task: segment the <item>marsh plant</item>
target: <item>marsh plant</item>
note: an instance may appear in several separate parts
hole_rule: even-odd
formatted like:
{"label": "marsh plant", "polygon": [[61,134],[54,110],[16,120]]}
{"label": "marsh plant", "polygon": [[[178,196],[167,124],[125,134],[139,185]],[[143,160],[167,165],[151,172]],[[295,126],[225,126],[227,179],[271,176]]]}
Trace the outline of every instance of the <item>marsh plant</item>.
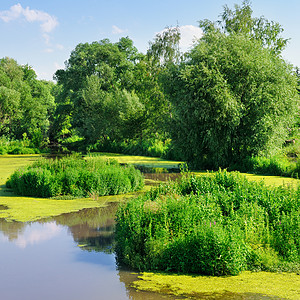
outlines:
{"label": "marsh plant", "polygon": [[83,159],[77,156],[61,158],[52,160],[44,158],[25,168],[21,168],[13,173],[6,183],[7,187],[12,188],[16,194],[25,196],[48,197],[59,197],[68,195],[74,197],[88,197],[92,195],[99,195],[99,196],[120,194],[138,190],[143,187],[144,182],[141,173],[132,166],[121,166],[116,160],[108,160],[98,157]]}
{"label": "marsh plant", "polygon": [[186,172],[180,182],[170,182],[153,189],[145,195],[122,204],[117,213],[116,238],[117,245],[116,249],[118,262],[139,270],[154,270],[212,275],[235,275],[244,270],[263,270],[272,271],[279,270],[292,271],[299,270],[300,258],[300,209],[300,188],[296,189],[268,187],[262,183],[250,182],[237,172],[218,171],[217,173],[199,177],[195,177]]}

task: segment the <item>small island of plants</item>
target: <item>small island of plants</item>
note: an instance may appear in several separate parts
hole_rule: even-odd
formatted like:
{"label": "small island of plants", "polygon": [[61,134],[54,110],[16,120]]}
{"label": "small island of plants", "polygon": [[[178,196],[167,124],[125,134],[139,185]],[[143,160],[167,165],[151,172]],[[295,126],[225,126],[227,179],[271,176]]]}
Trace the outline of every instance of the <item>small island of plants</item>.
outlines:
{"label": "small island of plants", "polygon": [[43,158],[29,166],[16,170],[10,177],[6,183],[7,187],[12,188],[15,193],[22,196],[49,197],[90,197],[94,195],[98,196],[113,195],[136,191],[142,188],[144,184],[143,176],[140,171],[131,166],[122,166],[115,160],[106,160],[100,157],[90,157],[84,160],[78,156],[70,156],[59,159],[49,159]]}
{"label": "small island of plants", "polygon": [[284,271],[300,272],[300,246],[299,242],[300,222],[300,189],[294,189],[287,187],[269,187],[262,183],[248,181],[243,175],[235,172],[219,171],[214,174],[210,173],[206,176],[196,177],[188,173],[183,175],[180,181],[163,184],[144,195],[122,204],[117,213],[116,238],[116,250],[119,263],[144,271],[152,271],[156,270],[169,272],[192,273],[217,276],[228,275],[236,275],[245,270]]}

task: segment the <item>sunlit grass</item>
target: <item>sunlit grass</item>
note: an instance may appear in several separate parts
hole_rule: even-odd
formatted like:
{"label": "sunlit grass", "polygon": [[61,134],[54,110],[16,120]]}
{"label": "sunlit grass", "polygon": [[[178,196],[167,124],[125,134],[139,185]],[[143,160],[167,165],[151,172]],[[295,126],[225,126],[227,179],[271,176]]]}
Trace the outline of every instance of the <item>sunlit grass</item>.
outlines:
{"label": "sunlit grass", "polygon": [[[77,211],[84,208],[101,206],[107,201],[118,201],[123,198],[131,197],[131,195],[122,196],[110,196],[102,198],[99,197],[97,202],[93,199],[57,200],[23,197],[17,197],[7,190],[5,183],[7,179],[16,169],[34,162],[41,156],[39,155],[6,155],[4,156],[0,156],[0,205],[8,206],[9,209],[5,210],[0,210],[0,218],[4,218],[10,221],[14,220],[23,222],[28,221],[32,221],[51,216],[55,216],[61,214],[73,211]],[[125,155],[109,153],[100,153],[101,156],[117,159],[121,163],[128,163],[152,167],[173,168],[178,168],[180,161],[171,161],[150,157]],[[266,184],[270,185],[293,184],[293,185],[298,184],[299,180],[284,177],[272,176],[265,176],[250,174],[244,174],[251,180],[255,180],[257,181],[264,180]],[[196,175],[207,174],[206,172],[194,172]],[[147,185],[144,189],[150,189]],[[99,201],[103,198],[105,201]]]}
{"label": "sunlit grass", "polygon": [[[245,176],[248,180],[253,181],[259,182],[263,181],[266,185],[271,186],[282,186],[280,185],[297,187],[300,183],[299,179],[277,176],[259,175],[247,173],[240,173],[240,174]],[[216,172],[207,173],[209,172],[201,171],[194,171],[191,173],[197,176],[201,176],[209,174],[213,174]]]}
{"label": "sunlit grass", "polygon": [[[127,155],[111,153],[96,153],[92,155],[98,155],[103,156],[107,158],[112,158],[117,159],[119,163],[139,165],[142,166],[156,168],[178,168],[184,162],[180,161],[176,161],[166,160],[160,158],[152,157],[139,156]],[[273,186],[288,185],[296,186],[299,184],[299,180],[294,178],[276,176],[260,175],[253,174],[247,173],[240,173],[247,177],[247,179],[254,181],[264,181],[266,185],[275,185]],[[192,173],[196,175],[207,175],[207,171],[193,171]]]}

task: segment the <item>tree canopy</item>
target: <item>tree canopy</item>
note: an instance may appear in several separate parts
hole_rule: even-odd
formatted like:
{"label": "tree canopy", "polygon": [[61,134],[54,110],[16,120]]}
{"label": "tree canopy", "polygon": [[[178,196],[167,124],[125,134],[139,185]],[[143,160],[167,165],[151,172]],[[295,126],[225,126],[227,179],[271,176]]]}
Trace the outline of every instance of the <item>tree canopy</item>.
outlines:
{"label": "tree canopy", "polygon": [[28,65],[21,66],[13,59],[7,57],[0,59],[0,135],[5,135],[12,138],[16,138],[20,139],[25,132],[31,139],[38,134],[46,137],[50,124],[49,119],[54,107],[54,98],[51,94],[51,84],[47,82],[37,80],[34,70]]}
{"label": "tree canopy", "polygon": [[267,48],[276,54],[280,54],[284,50],[289,40],[284,38],[280,35],[284,31],[281,25],[277,22],[268,20],[263,16],[257,18],[252,16],[253,11],[252,9],[250,0],[244,0],[241,6],[234,4],[234,10],[230,9],[227,5],[224,6],[223,11],[220,15],[221,19],[215,22],[211,21],[207,19],[199,21],[199,26],[203,29],[204,33],[215,31],[221,32],[227,34],[243,34],[253,40],[259,41],[263,47]]}
{"label": "tree canopy", "polygon": [[107,39],[97,42],[81,44],[77,45],[66,64],[66,69],[55,72],[55,77],[61,87],[58,96],[57,118],[53,126],[61,133],[67,131],[63,127],[59,128],[58,123],[67,126],[71,125],[73,129],[86,139],[87,143],[93,143],[100,139],[107,138],[115,140],[140,136],[146,128],[158,129],[162,112],[163,102],[163,95],[158,84],[157,71],[151,64],[145,55],[138,53],[130,38],[122,38],[116,43],[112,43]]}
{"label": "tree canopy", "polygon": [[172,72],[165,85],[173,108],[173,140],[185,159],[201,167],[225,167],[242,159],[254,155],[269,155],[282,145],[288,133],[288,129],[295,120],[298,112],[299,98],[297,92],[297,81],[292,67],[285,62],[276,51],[264,46],[260,40],[252,38],[248,33],[253,31],[247,27],[250,23],[250,10],[244,4],[243,9],[237,7],[234,14],[225,7],[224,24],[225,31],[217,30],[213,22],[204,22],[199,24],[206,24],[205,35],[191,51],[188,55],[186,60],[177,67],[173,67]]}
{"label": "tree canopy", "polygon": [[165,144],[170,145],[169,158],[182,159],[191,162],[196,166],[212,168],[225,167],[251,156],[260,155],[270,156],[282,146],[288,134],[294,132],[293,123],[299,124],[299,70],[294,68],[282,59],[281,54],[289,40],[282,36],[283,29],[279,23],[267,20],[264,16],[254,18],[250,1],[244,0],[241,5],[234,5],[233,9],[225,5],[217,21],[203,20],[199,23],[205,35],[186,53],[181,53],[179,47],[180,27],[167,27],[151,41],[146,54],[140,53],[129,37],[122,37],[117,43],[106,39],[89,43],[81,43],[76,46],[65,63],[65,68],[56,71],[54,78],[58,84],[38,80],[34,70],[28,65],[20,66],[14,59],[6,58],[0,59],[0,135],[21,139],[24,133],[32,140],[40,140],[47,137],[56,145],[82,141],[74,147],[82,146],[81,150],[95,147],[99,150],[123,149],[123,145],[137,145],[136,150],[144,141],[147,149],[154,149],[152,141],[157,142],[158,152],[166,154]]}

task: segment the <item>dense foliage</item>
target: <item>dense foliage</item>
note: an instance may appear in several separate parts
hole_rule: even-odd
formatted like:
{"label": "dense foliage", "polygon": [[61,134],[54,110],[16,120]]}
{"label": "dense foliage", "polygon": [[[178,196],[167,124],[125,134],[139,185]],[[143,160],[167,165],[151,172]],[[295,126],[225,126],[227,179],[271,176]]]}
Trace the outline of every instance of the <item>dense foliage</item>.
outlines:
{"label": "dense foliage", "polygon": [[268,187],[261,183],[250,182],[238,173],[229,173],[225,171],[196,178],[186,173],[178,183],[168,183],[151,190],[148,194],[123,204],[117,212],[116,239],[117,244],[116,249],[119,262],[139,270],[154,270],[193,273],[211,275],[234,275],[244,270],[298,270],[300,265],[300,241],[299,237],[300,227],[300,205],[299,188],[295,190],[283,187],[275,188]]}
{"label": "dense foliage", "polygon": [[240,159],[254,155],[264,155],[273,154],[275,150],[281,147],[288,134],[287,128],[292,126],[295,121],[299,103],[296,80],[292,70],[282,59],[273,54],[268,50],[262,49],[259,43],[250,40],[241,35],[226,35],[219,33],[211,33],[205,35],[189,55],[189,59],[173,72],[173,77],[169,84],[170,99],[173,105],[174,119],[174,129],[173,140],[182,151],[186,159],[201,167],[211,167],[226,166]]}
{"label": "dense foliage", "polygon": [[[194,168],[207,169],[225,167],[249,171],[274,170],[272,174],[294,176],[299,173],[297,161],[300,154],[299,113],[299,71],[282,59],[281,52],[286,48],[288,40],[282,36],[283,29],[278,23],[262,17],[253,17],[250,1],[244,0],[241,6],[237,5],[232,9],[225,5],[218,21],[200,20],[199,24],[204,34],[186,54],[179,51],[180,27],[169,27],[156,35],[145,54],[139,53],[130,37],[122,37],[117,43],[106,39],[89,43],[81,43],[76,46],[65,63],[65,68],[56,71],[54,77],[56,84],[38,80],[34,71],[27,65],[21,66],[11,58],[0,59],[0,153],[32,153],[49,145],[49,150],[57,152],[71,152],[108,151],[159,156],[166,158],[186,161]],[[286,142],[292,142],[294,147],[286,146]],[[263,168],[258,165],[263,161]]]}
{"label": "dense foliage", "polygon": [[21,139],[25,133],[30,139],[33,147],[41,147],[43,142],[47,137],[50,124],[50,117],[54,109],[54,98],[51,94],[53,83],[37,80],[35,72],[27,65],[21,66],[14,60],[8,57],[0,59],[0,136],[5,136],[11,139]]}
{"label": "dense foliage", "polygon": [[157,132],[163,119],[161,115],[164,109],[163,95],[158,85],[156,74],[151,72],[152,66],[146,56],[138,52],[129,38],[122,38],[116,43],[112,43],[107,39],[96,42],[77,45],[66,64],[65,70],[58,70],[55,75],[58,82],[59,89],[57,93],[57,112],[55,117],[52,135],[54,139],[62,139],[63,135],[71,130],[85,138],[85,143],[93,144],[97,141],[121,141],[127,138],[133,138],[141,136],[145,129],[153,133]]}
{"label": "dense foliage", "polygon": [[144,182],[141,173],[132,166],[121,167],[118,162],[113,160],[107,160],[97,157],[84,160],[77,157],[66,157],[53,160],[49,159],[42,159],[30,166],[18,170],[13,173],[6,183],[8,187],[12,188],[15,193],[19,195],[42,197],[55,197],[68,195],[74,197],[85,197],[111,195],[120,194],[137,190],[143,187]]}

